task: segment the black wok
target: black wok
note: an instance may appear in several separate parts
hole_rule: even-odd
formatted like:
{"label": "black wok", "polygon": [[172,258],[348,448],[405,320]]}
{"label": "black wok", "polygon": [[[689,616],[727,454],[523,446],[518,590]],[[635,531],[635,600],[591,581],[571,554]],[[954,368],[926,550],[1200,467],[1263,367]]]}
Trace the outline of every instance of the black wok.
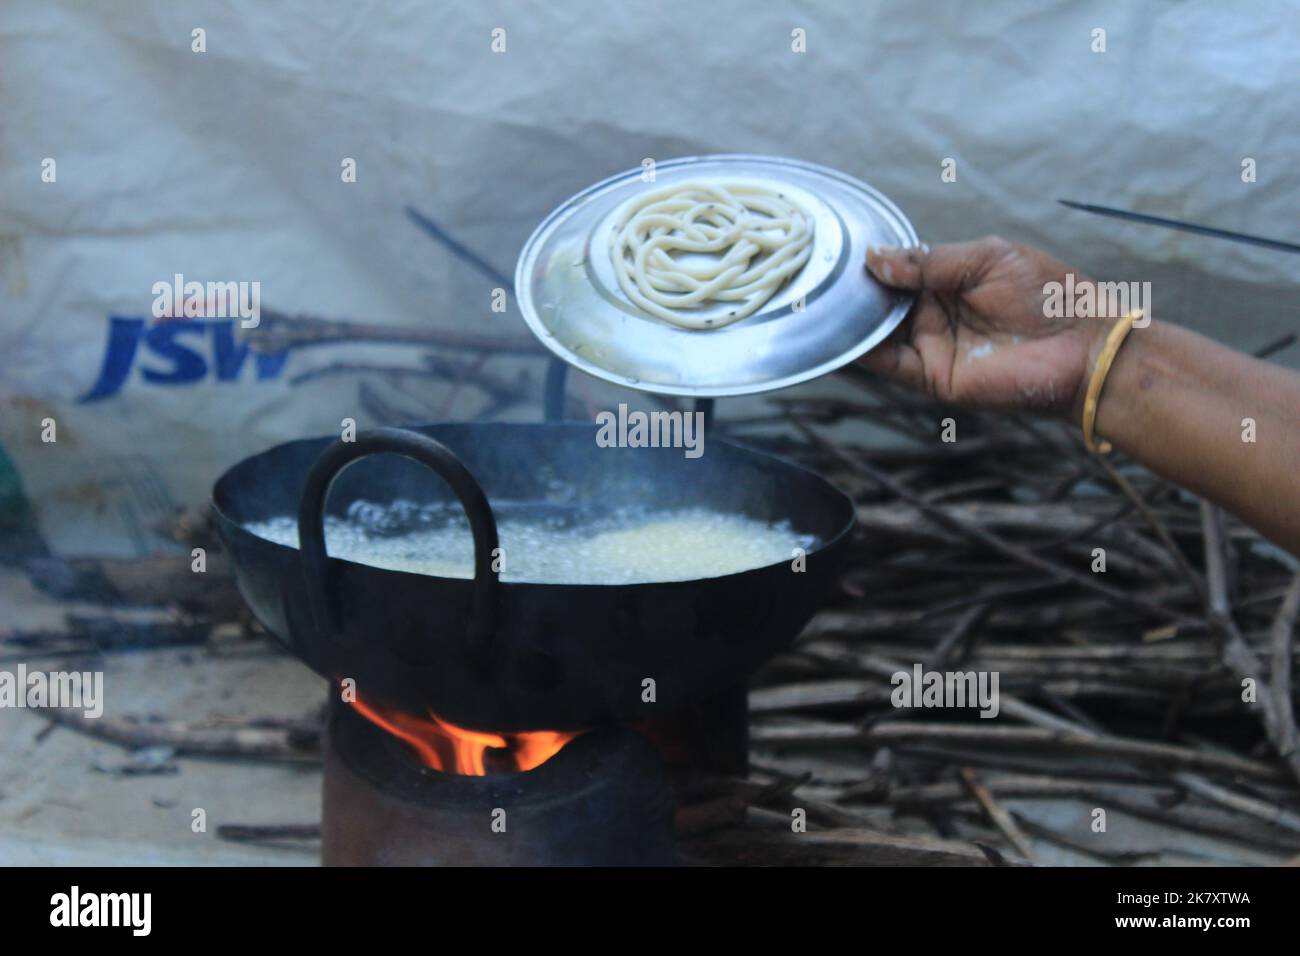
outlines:
{"label": "black wok", "polygon": [[[603,722],[646,719],[728,688],[795,637],[833,578],[854,519],[851,501],[817,475],[791,464],[710,436],[699,459],[687,459],[680,448],[598,448],[595,425],[477,423],[363,431],[350,443],[325,438],[285,443],[236,464],[217,481],[212,495],[218,529],[233,559],[239,589],[255,615],[275,636],[319,673],[336,681],[353,677],[360,697],[422,715],[430,711],[461,726],[498,731],[587,728]],[[628,585],[567,585],[503,582],[490,569],[497,541],[494,508],[566,514],[579,521],[592,509],[635,505],[668,508],[698,507],[791,524],[795,532],[817,537],[800,573],[789,562],[707,579]],[[470,581],[388,570],[324,556],[324,514],[341,515],[354,500],[462,503],[474,532],[476,578]],[[297,513],[302,551],[255,536],[243,524]]]}

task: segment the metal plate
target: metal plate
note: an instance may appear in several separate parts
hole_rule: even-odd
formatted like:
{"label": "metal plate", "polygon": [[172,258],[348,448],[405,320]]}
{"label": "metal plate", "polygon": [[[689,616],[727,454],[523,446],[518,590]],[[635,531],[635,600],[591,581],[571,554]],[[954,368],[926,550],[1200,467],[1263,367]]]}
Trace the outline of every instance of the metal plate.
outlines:
{"label": "metal plate", "polygon": [[[655,182],[645,182],[639,167],[587,188],[551,213],[536,229],[521,252],[514,278],[520,309],[531,330],[555,355],[584,372],[620,385],[656,393],[700,397],[733,396],[783,388],[824,375],[856,359],[886,337],[905,317],[914,297],[884,288],[869,275],[863,263],[869,245],[911,246],[918,242],[913,226],[891,201],[865,183],[829,168],[784,158],[738,155],[717,155],[676,159],[655,165]],[[645,192],[678,183],[709,179],[751,182],[781,191],[801,205],[814,220],[814,245],[808,264],[753,315],[718,330],[683,330],[649,315],[629,301],[618,286],[607,246],[609,234],[622,207]]]}

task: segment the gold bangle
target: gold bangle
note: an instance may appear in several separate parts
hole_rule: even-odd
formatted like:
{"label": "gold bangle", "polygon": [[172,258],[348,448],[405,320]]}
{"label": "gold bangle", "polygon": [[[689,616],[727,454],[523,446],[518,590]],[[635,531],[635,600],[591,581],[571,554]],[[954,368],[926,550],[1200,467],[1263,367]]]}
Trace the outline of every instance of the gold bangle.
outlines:
{"label": "gold bangle", "polygon": [[1099,397],[1117,352],[1135,323],[1144,314],[1142,309],[1134,309],[1125,314],[1112,328],[1096,361],[1086,392],[1082,420],[1083,439],[1088,450],[1095,453],[1108,454],[1111,450],[1111,444],[1103,440],[1099,443],[1095,440],[1094,429]]}

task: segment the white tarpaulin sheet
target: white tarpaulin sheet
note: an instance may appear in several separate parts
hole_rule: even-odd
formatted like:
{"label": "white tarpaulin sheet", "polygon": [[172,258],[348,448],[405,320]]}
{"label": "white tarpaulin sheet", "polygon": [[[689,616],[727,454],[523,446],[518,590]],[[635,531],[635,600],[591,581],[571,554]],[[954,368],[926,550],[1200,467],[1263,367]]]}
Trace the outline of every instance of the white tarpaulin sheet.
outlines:
{"label": "white tarpaulin sheet", "polygon": [[[20,481],[45,537],[58,552],[143,554],[159,545],[149,529],[173,507],[201,503],[216,475],[237,458],[283,439],[336,431],[345,416],[372,425],[381,406],[453,418],[479,414],[488,397],[423,373],[427,348],[344,342],[260,356],[247,352],[236,318],[155,319],[151,310],[158,281],[259,282],[262,309],[417,330],[524,336],[517,310],[492,311],[493,280],[414,222],[409,208],[505,274],[537,220],[575,190],[646,159],[710,152],[782,153],[859,175],[894,199],[932,243],[996,232],[1044,245],[1075,266],[1108,278],[1152,281],[1156,315],[1200,328],[1241,347],[1258,347],[1292,323],[1296,257],[1072,213],[1055,204],[1063,196],[1295,240],[1300,147],[1300,7],[1293,3],[777,3],[731,2],[209,3],[43,1],[0,8],[0,436],[12,510]],[[482,368],[513,382],[521,366],[494,357]],[[57,421],[57,442],[41,441],[44,419]],[[530,388],[539,389],[540,362],[527,362]],[[940,177],[946,159],[955,160],[955,182]]]}

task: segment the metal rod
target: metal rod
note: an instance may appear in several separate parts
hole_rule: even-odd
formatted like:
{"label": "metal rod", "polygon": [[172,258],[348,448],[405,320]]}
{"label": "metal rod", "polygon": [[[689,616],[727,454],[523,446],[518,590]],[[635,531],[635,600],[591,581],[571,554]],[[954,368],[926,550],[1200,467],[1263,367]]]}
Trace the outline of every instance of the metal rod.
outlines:
{"label": "metal rod", "polygon": [[454,237],[442,226],[413,207],[407,206],[405,211],[409,219],[430,236],[441,243],[456,256],[502,287],[513,293],[513,281],[483,257],[466,246]]}
{"label": "metal rod", "polygon": [[548,363],[544,388],[544,422],[559,422],[565,420],[565,399],[568,364],[553,354]]}
{"label": "metal rod", "polygon": [[1190,223],[1178,220],[1103,206],[1059,199],[1059,203],[1069,208],[1096,214],[1187,232],[1294,253],[1300,253],[1300,244]]}

